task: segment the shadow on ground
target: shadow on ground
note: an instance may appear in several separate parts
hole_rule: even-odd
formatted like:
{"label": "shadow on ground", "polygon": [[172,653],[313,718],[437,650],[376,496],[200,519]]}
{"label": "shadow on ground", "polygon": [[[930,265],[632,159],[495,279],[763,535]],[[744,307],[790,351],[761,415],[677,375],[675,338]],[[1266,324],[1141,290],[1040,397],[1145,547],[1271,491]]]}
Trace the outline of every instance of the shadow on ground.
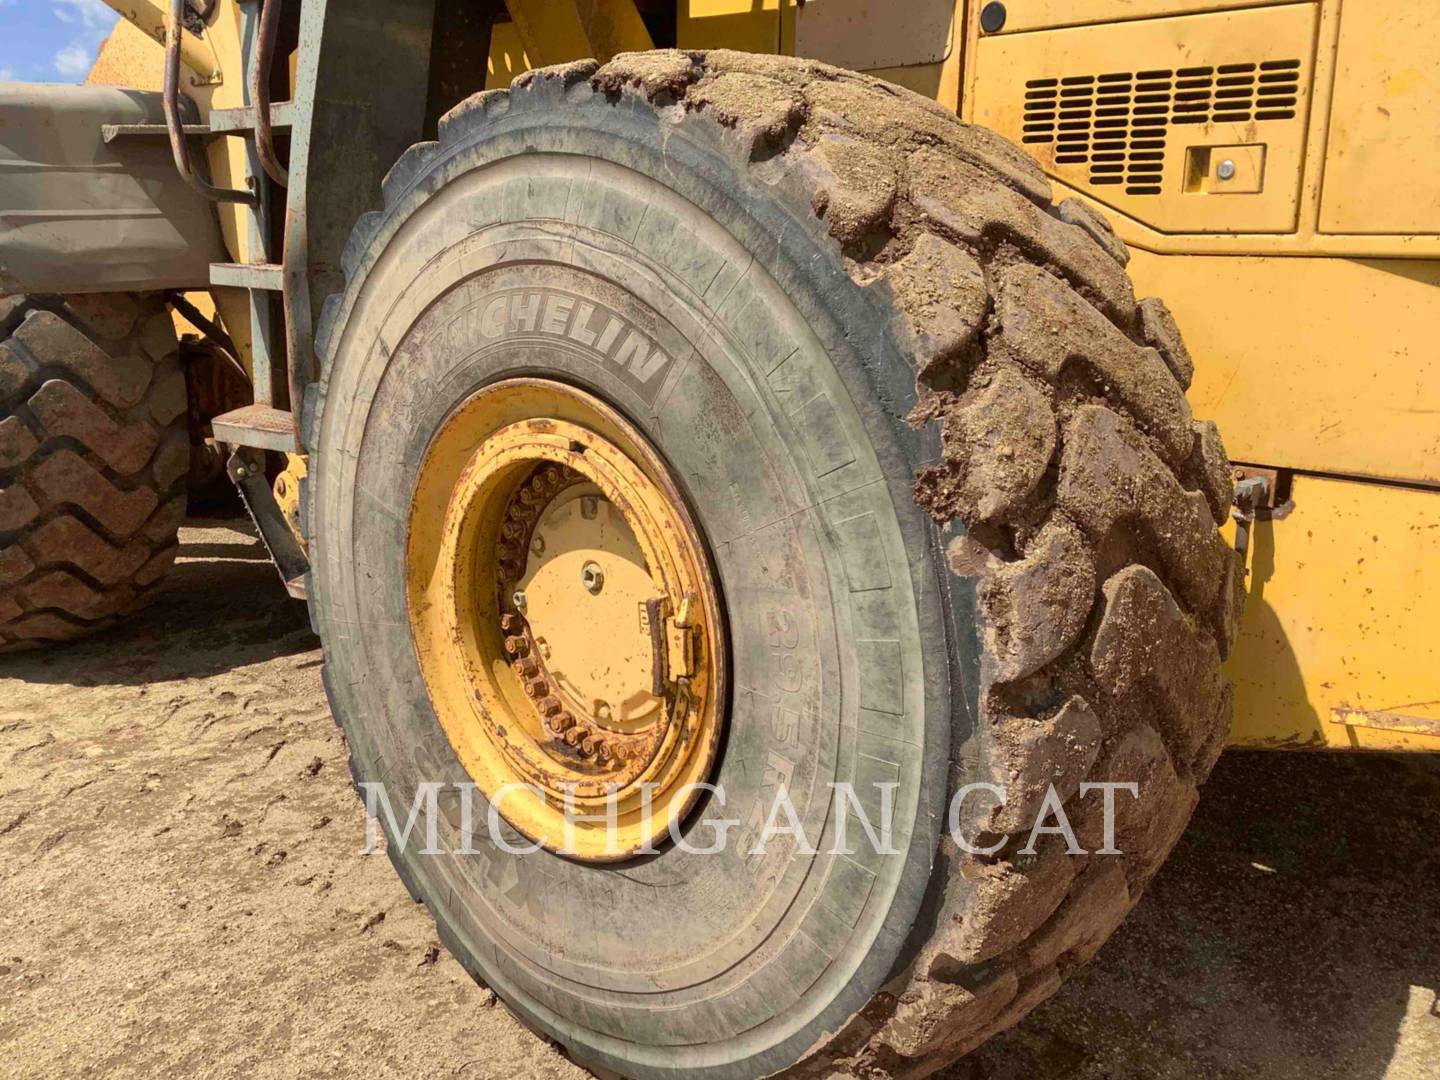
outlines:
{"label": "shadow on ground", "polygon": [[1440,846],[1440,757],[1229,751],[1223,756],[1207,786],[1191,827],[1135,911],[1097,958],[1019,1026],[941,1074],[949,1080],[1247,1077],[1418,1080],[1440,1076]]}
{"label": "shadow on ground", "polygon": [[138,685],[203,677],[317,647],[303,602],[290,599],[248,520],[223,520],[190,520],[182,534],[179,554],[160,597],[150,606],[97,636],[67,647],[0,656],[0,677],[77,686]]}

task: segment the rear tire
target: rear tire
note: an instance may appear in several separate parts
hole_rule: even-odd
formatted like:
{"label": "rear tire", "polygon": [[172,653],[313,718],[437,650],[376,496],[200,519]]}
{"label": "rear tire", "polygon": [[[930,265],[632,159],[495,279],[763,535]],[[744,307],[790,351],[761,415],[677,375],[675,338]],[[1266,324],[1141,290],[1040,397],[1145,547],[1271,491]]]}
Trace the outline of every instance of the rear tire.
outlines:
{"label": "rear tire", "polygon": [[[659,52],[542,70],[461,104],[441,122],[438,142],[412,147],[385,179],[385,210],[362,218],[346,250],[347,291],[329,303],[317,337],[324,373],[309,410],[311,616],[326,646],[326,689],[350,743],[356,780],[385,782],[400,805],[427,779],[463,785],[468,775],[439,729],[408,639],[403,585],[406,508],[429,437],[470,393],[497,379],[535,375],[579,384],[626,413],[684,481],[717,563],[736,667],[726,747],[716,776],[747,810],[776,779],[897,781],[902,857],[878,862],[794,858],[713,877],[671,848],[641,865],[580,866],[543,852],[524,858],[430,856],[390,843],[390,859],[464,965],[585,1065],[638,1077],[929,1073],[1022,1018],[1113,932],[1176,841],[1225,737],[1231,699],[1218,667],[1234,626],[1240,567],[1216,529],[1229,507],[1228,467],[1214,427],[1193,422],[1184,398],[1190,362],[1163,304],[1133,298],[1122,246],[1099,216],[1073,200],[1052,207],[1048,180],[1018,148],[895,86],[814,63],[742,54]],[[1080,785],[1136,781],[1140,797],[1116,800],[1115,856],[1069,856],[1056,835],[1023,854],[1027,831],[1052,783],[1088,852],[1104,845],[1100,801]],[[971,781],[1007,784],[1010,803],[969,812],[964,833],[983,842],[1015,834],[986,857],[965,853],[943,831],[950,795]],[[605,312],[666,358],[649,385],[575,314]],[[442,806],[442,846],[460,847],[458,808]],[[765,902],[778,895],[790,905],[772,920]]]}
{"label": "rear tire", "polygon": [[175,555],[177,531],[186,507],[185,480],[189,465],[185,383],[172,322],[161,297],[139,293],[63,297],[19,296],[0,299],[0,651],[23,649],[78,638],[109,625],[152,600]]}

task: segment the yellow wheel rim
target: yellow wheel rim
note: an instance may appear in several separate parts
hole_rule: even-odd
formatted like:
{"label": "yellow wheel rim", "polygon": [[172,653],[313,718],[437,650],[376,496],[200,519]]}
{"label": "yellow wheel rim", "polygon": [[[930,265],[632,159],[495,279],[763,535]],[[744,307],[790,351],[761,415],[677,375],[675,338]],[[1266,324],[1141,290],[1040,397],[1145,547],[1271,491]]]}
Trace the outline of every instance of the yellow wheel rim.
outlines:
{"label": "yellow wheel rim", "polygon": [[537,844],[583,860],[610,861],[652,849],[693,803],[718,750],[725,670],[720,608],[708,557],[678,489],[642,435],[610,407],[588,393],[548,380],[516,379],[492,385],[470,397],[439,430],[421,466],[409,520],[406,587],[411,628],[427,690],[448,740],[480,791],[510,825]]}

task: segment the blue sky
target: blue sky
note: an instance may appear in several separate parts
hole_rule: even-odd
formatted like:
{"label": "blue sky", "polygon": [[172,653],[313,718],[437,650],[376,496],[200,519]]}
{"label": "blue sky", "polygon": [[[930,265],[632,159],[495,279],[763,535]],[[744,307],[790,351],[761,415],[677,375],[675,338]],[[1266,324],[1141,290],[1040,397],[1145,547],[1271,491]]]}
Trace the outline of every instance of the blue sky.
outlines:
{"label": "blue sky", "polygon": [[100,0],[0,0],[0,80],[80,82],[84,80],[101,44],[116,23],[118,16]]}

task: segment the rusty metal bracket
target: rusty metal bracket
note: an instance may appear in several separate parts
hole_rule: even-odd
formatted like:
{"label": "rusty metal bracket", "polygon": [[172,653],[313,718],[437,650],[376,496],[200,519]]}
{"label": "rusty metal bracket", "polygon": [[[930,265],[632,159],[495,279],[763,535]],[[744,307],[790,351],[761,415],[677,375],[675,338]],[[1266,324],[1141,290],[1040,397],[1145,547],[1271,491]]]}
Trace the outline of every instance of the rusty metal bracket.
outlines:
{"label": "rusty metal bracket", "polygon": [[1269,517],[1269,512],[1281,509],[1281,497],[1288,484],[1282,482],[1281,470],[1253,465],[1240,465],[1232,463],[1231,476],[1236,485],[1253,478],[1263,479],[1267,485],[1264,496],[1256,502],[1253,509],[1258,517]]}
{"label": "rusty metal bracket", "polygon": [[1273,482],[1265,476],[1249,476],[1235,484],[1232,516],[1236,524],[1235,549],[1242,559],[1246,558],[1249,546],[1250,528],[1256,517],[1257,508],[1265,505],[1273,490]]}
{"label": "rusty metal bracket", "polygon": [[305,579],[309,568],[308,558],[289,526],[277,502],[266,474],[264,453],[248,447],[236,448],[227,463],[227,473],[235,484],[279,573],[288,593],[295,598],[304,599],[306,595]]}
{"label": "rusty metal bracket", "polygon": [[202,196],[212,201],[236,202],[258,207],[258,196],[252,191],[217,187],[194,172],[180,104],[179,87],[180,62],[186,0],[171,0],[169,18],[166,27],[166,48],[163,93],[163,107],[170,144],[177,169],[184,180]]}

